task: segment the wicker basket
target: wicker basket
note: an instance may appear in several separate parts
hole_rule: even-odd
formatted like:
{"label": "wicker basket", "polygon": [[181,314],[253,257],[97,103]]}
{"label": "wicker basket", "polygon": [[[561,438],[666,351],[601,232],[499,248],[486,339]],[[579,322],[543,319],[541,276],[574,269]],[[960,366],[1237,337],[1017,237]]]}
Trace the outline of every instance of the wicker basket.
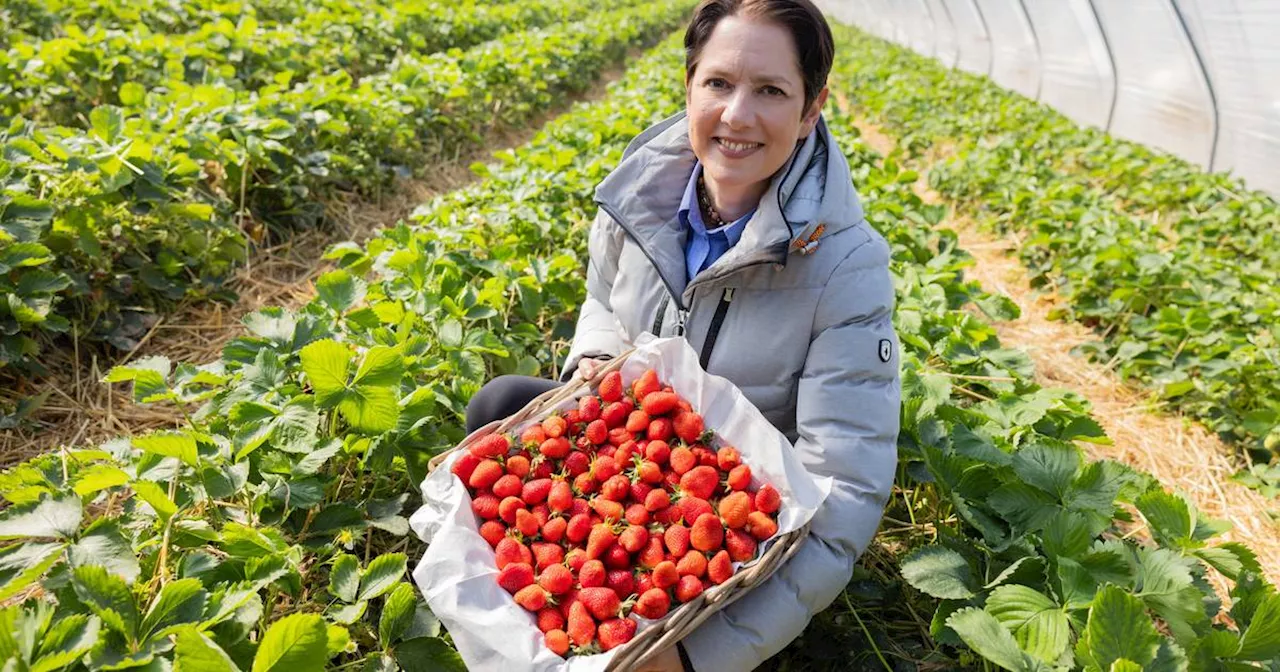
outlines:
{"label": "wicker basket", "polygon": [[[606,668],[606,672],[620,672],[638,669],[641,664],[674,645],[692,632],[707,619],[768,579],[773,572],[797,552],[810,529],[810,522],[780,536],[751,565],[739,568],[728,581],[705,591],[693,600],[682,604],[662,619],[640,632],[628,643],[614,650],[615,654]],[[614,359],[599,369],[595,377],[588,381],[575,377],[571,382],[537,396],[515,414],[475,431],[455,447],[432,458],[427,466],[430,473],[455,451],[467,449],[475,440],[494,432],[505,433],[514,427],[529,420],[540,418],[565,401],[574,398],[583,389],[594,389],[606,374],[621,369],[631,351]]]}

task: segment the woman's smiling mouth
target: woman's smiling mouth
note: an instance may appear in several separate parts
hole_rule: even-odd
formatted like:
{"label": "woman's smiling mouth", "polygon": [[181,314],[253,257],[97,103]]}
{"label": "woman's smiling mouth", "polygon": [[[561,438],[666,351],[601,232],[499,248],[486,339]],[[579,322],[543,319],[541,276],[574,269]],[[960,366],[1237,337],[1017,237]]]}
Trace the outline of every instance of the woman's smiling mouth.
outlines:
{"label": "woman's smiling mouth", "polygon": [[716,137],[715,140],[722,153],[731,158],[742,158],[751,154],[756,150],[762,147],[764,143],[738,141],[726,139],[727,138]]}

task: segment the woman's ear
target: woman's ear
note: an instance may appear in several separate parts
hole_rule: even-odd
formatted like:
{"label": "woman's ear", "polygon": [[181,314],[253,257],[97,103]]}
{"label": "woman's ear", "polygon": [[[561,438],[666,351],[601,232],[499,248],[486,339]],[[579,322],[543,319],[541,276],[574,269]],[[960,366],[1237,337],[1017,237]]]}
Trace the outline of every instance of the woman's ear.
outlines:
{"label": "woman's ear", "polygon": [[800,135],[799,139],[804,139],[812,132],[816,125],[829,94],[829,88],[824,86],[815,98],[809,110],[807,110],[801,121]]}

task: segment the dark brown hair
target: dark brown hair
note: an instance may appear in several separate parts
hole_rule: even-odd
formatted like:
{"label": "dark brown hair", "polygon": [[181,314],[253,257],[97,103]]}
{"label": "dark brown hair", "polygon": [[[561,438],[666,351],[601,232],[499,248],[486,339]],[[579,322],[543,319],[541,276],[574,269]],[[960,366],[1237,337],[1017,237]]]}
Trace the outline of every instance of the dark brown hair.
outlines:
{"label": "dark brown hair", "polygon": [[703,0],[697,7],[685,34],[684,43],[686,54],[686,81],[693,76],[703,49],[721,18],[738,15],[774,23],[786,29],[791,35],[797,51],[798,64],[804,80],[805,96],[804,108],[806,112],[826,83],[832,65],[834,49],[832,33],[821,11],[809,0]]}

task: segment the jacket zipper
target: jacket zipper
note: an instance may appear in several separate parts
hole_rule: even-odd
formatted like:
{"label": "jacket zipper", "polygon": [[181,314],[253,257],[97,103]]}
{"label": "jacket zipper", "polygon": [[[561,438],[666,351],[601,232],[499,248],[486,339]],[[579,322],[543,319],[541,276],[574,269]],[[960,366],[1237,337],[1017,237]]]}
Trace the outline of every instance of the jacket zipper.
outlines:
{"label": "jacket zipper", "polygon": [[699,358],[701,368],[706,371],[722,325],[727,316],[728,311],[736,288],[729,287],[724,290],[713,317]]}

